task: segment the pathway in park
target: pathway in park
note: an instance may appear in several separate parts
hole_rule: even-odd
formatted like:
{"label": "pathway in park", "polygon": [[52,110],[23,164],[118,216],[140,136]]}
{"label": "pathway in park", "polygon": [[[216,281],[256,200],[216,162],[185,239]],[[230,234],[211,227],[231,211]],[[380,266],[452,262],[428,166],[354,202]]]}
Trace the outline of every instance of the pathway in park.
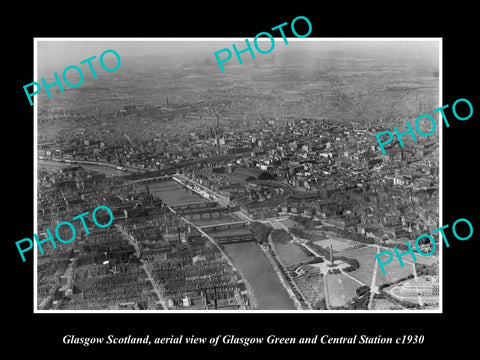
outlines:
{"label": "pathway in park", "polygon": [[[370,288],[370,297],[368,305],[368,309],[371,310],[372,310],[374,294],[378,292],[378,286],[375,285],[377,271],[378,267],[378,263],[379,262],[375,261],[374,272],[373,270],[372,280]],[[377,244],[377,255],[380,250],[380,248]]]}

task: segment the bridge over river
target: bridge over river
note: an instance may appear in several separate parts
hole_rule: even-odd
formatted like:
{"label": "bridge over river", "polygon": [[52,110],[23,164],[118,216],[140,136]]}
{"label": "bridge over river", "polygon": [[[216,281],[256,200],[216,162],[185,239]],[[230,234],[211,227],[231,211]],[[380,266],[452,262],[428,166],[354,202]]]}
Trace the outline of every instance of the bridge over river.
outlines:
{"label": "bridge over river", "polygon": [[[222,252],[232,266],[238,270],[247,286],[249,294],[253,294],[252,302],[257,309],[272,310],[278,309],[291,310],[295,309],[294,303],[280,281],[270,263],[256,242],[253,234],[249,229],[248,225],[251,220],[233,207],[203,198],[197,193],[185,190],[186,185],[172,179],[168,182],[161,182],[158,187],[150,186],[151,193],[163,199],[169,199],[165,202],[172,212],[179,214],[185,223],[207,239]],[[189,182],[189,186],[193,187],[196,185]]]}

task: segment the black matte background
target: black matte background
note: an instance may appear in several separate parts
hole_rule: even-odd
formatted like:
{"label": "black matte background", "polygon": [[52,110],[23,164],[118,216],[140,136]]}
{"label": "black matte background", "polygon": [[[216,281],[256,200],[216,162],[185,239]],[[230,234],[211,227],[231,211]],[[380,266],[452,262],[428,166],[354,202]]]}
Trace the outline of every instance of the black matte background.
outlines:
{"label": "black matte background", "polygon": [[[3,105],[2,186],[3,264],[2,300],[3,306],[2,326],[7,332],[3,337],[3,345],[19,354],[33,351],[32,356],[69,356],[73,353],[86,354],[119,355],[127,352],[159,358],[193,356],[210,353],[224,354],[233,352],[243,356],[261,352],[297,355],[311,353],[315,358],[331,354],[341,356],[347,351],[353,351],[355,356],[426,355],[435,356],[451,348],[462,349],[461,356],[475,345],[477,274],[473,271],[477,257],[480,230],[477,213],[473,210],[479,197],[477,169],[479,162],[475,148],[480,110],[478,91],[474,90],[478,78],[475,29],[478,24],[473,6],[456,2],[435,8],[405,3],[393,5],[386,1],[380,8],[360,1],[353,7],[344,1],[329,7],[322,2],[311,5],[275,4],[264,9],[241,2],[211,5],[204,2],[194,8],[185,1],[177,10],[161,3],[116,3],[100,6],[90,3],[55,6],[35,5],[3,14],[15,21],[2,23],[4,47],[2,59]],[[204,314],[33,314],[33,259],[31,255],[22,264],[14,242],[33,235],[33,108],[28,105],[22,86],[33,81],[33,37],[234,37],[250,37],[300,15],[308,17],[313,27],[312,37],[443,37],[443,104],[451,104],[459,98],[468,98],[474,106],[474,116],[464,123],[452,119],[450,128],[443,128],[443,198],[444,224],[451,224],[458,218],[468,218],[474,225],[474,236],[466,242],[453,240],[449,249],[444,248],[443,272],[444,314],[434,314]],[[344,336],[363,334],[374,336],[395,337],[407,334],[424,334],[424,345],[408,346],[338,346],[331,345],[235,346],[212,347],[208,346],[79,346],[63,345],[62,339],[65,334],[88,337],[115,335],[149,336],[154,337],[177,335],[215,336],[221,334],[254,337],[272,335],[293,337],[321,335]]]}

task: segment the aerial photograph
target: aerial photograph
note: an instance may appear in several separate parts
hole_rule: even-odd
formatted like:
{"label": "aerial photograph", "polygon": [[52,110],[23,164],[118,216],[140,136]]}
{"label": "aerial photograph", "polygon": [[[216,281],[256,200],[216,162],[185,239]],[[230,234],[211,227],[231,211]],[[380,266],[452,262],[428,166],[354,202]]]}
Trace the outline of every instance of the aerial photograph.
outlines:
{"label": "aerial photograph", "polygon": [[[441,42],[437,39],[324,39],[320,38],[276,40],[274,50],[266,54],[254,50],[235,54],[234,47],[246,49],[245,38],[71,39],[36,38],[36,80],[43,88],[34,98],[36,122],[35,184],[36,190],[36,233],[40,240],[51,236],[74,241],[42,243],[43,254],[35,248],[35,310],[51,312],[162,312],[246,311],[251,312],[434,312],[441,309],[442,288],[439,235],[435,232],[436,251],[430,256],[397,256],[381,270],[376,255],[384,251],[407,251],[409,242],[416,253],[415,238],[440,227],[440,132],[413,141],[409,135],[387,145],[383,155],[375,135],[395,127],[406,132],[406,123],[441,106]],[[221,68],[214,53],[227,48],[233,55]],[[108,207],[114,217],[108,227],[97,226],[108,222],[108,213],[100,210],[92,217],[94,208]],[[422,238],[421,247],[426,254],[435,245]],[[59,225],[66,220],[75,226],[75,232],[68,226]]]}

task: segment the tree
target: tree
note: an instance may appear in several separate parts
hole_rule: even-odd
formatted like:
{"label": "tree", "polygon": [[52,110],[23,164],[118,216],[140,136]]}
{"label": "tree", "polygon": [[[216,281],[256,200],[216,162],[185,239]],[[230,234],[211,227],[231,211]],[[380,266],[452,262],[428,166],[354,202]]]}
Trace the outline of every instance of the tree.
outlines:
{"label": "tree", "polygon": [[272,242],[273,241],[276,243],[288,243],[291,239],[292,241],[292,236],[286,231],[282,229],[274,229],[271,233]]}
{"label": "tree", "polygon": [[258,243],[262,243],[267,242],[267,239],[269,234],[272,229],[271,227],[265,224],[258,222],[251,222],[249,225],[250,232],[251,230],[254,235],[254,236]]}
{"label": "tree", "polygon": [[316,310],[326,310],[326,303],[324,298],[322,298],[314,304],[313,307]]}
{"label": "tree", "polygon": [[296,215],[298,216],[291,216],[288,218],[294,221],[298,224],[304,229],[309,229],[313,228],[312,220],[311,218],[300,215]]}
{"label": "tree", "polygon": [[425,275],[437,276],[438,275],[437,270],[438,268],[436,264],[430,265],[428,265],[416,263],[415,264],[416,271],[418,276]]}
{"label": "tree", "polygon": [[369,287],[364,285],[365,286],[362,286],[356,289],[356,293],[359,297],[365,294],[370,291]]}

